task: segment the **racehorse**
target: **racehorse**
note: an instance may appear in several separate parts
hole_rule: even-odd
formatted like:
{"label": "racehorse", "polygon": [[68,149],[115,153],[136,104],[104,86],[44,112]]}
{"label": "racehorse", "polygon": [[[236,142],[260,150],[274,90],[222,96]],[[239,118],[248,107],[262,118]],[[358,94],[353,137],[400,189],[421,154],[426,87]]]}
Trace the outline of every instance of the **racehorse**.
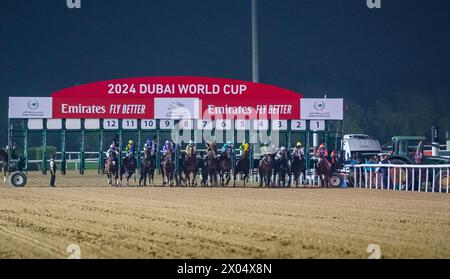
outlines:
{"label": "racehorse", "polygon": [[112,152],[110,156],[106,159],[105,168],[106,174],[107,172],[108,182],[109,186],[113,186],[112,183],[112,179],[114,178],[116,187],[120,186],[119,175],[119,171],[118,160],[116,154],[117,153]]}
{"label": "racehorse", "polygon": [[201,169],[201,176],[202,178],[200,184],[203,187],[205,187],[207,183],[208,175],[206,160],[206,154],[200,154],[198,161],[198,168]]}
{"label": "racehorse", "polygon": [[130,155],[125,157],[122,161],[121,169],[120,174],[120,180],[122,181],[124,173],[126,175],[127,185],[128,187],[129,185],[129,180],[131,176],[135,175],[136,170],[137,166],[137,161],[133,154],[131,153]]}
{"label": "racehorse", "polygon": [[233,186],[235,186],[236,181],[236,177],[238,173],[241,173],[243,175],[244,187],[245,187],[247,179],[248,181],[250,167],[249,156],[250,151],[247,149],[248,150],[244,150],[242,155],[240,159],[238,160],[237,160],[235,169],[234,173],[234,177]]}
{"label": "racehorse", "polygon": [[271,180],[274,162],[272,154],[264,154],[264,159],[260,161],[259,172],[260,179],[260,183],[259,186],[262,187],[264,181],[266,187],[270,187],[271,185]]}
{"label": "racehorse", "polygon": [[332,174],[332,168],[331,164],[324,156],[320,156],[316,164],[316,170],[320,180],[320,186],[323,187],[329,187],[329,181]]}
{"label": "racehorse", "polygon": [[7,152],[3,149],[0,149],[0,160],[3,176],[4,183],[6,184],[7,178],[7,173],[9,170],[9,163],[8,156]]}
{"label": "racehorse", "polygon": [[219,167],[219,161],[216,154],[213,150],[209,150],[207,154],[206,163],[207,173],[210,180],[210,186],[218,186],[217,171],[218,173]]}
{"label": "racehorse", "polygon": [[289,161],[286,155],[281,157],[275,160],[274,165],[274,179],[275,181],[278,173],[279,178],[278,179],[278,186],[281,187],[286,187],[286,175],[289,174]]}
{"label": "racehorse", "polygon": [[291,160],[291,172],[294,176],[295,186],[298,187],[300,178],[300,174],[302,174],[304,180],[306,177],[306,168],[305,159],[302,153],[300,152],[294,152],[294,153]]}
{"label": "racehorse", "polygon": [[153,178],[154,178],[155,163],[154,158],[156,156],[151,154],[150,150],[145,150],[144,153],[144,157],[141,162],[141,170],[139,182],[139,186],[142,186],[142,182],[143,182],[143,186],[146,186],[147,178],[148,176],[149,182],[152,186],[154,186],[154,182]]}
{"label": "racehorse", "polygon": [[[220,156],[219,161],[219,170],[221,182],[222,187],[229,184],[229,182],[231,179],[232,160],[231,156],[232,152],[231,153],[231,148],[227,148]],[[225,176],[226,178],[226,183],[225,180]]]}
{"label": "racehorse", "polygon": [[[183,169],[185,176],[185,186],[195,186],[197,185],[196,178],[198,170],[197,154],[196,153],[192,147],[190,150],[190,154],[186,154],[183,164]],[[192,180],[191,182],[190,175],[192,172],[193,176]]]}
{"label": "racehorse", "polygon": [[161,160],[161,167],[163,179],[163,186],[172,186],[172,182],[174,175],[175,166],[174,159],[174,154],[172,150],[168,150]]}

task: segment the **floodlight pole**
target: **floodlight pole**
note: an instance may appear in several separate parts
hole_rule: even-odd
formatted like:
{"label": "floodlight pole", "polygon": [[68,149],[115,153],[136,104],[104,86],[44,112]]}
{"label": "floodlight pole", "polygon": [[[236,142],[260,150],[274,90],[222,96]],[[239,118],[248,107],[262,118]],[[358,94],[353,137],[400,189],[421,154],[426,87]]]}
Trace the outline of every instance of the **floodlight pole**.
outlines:
{"label": "floodlight pole", "polygon": [[257,18],[257,0],[252,0],[252,78],[253,82],[259,82],[259,72],[258,53],[258,32],[257,23],[258,25]]}

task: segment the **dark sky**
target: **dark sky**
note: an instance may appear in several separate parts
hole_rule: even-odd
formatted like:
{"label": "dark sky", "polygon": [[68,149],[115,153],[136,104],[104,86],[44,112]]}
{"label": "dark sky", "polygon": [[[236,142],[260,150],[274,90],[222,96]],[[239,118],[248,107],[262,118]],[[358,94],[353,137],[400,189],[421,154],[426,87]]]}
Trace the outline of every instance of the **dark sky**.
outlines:
{"label": "dark sky", "polygon": [[[184,0],[180,1],[160,0],[82,0],[82,8],[71,10],[66,7],[66,0],[0,0],[0,81],[1,103],[6,102],[5,96],[48,96],[51,92],[77,84],[123,77],[169,75],[198,75],[251,80],[251,0]],[[382,9],[368,10],[365,0],[259,0],[260,81],[301,92],[307,97],[324,95],[347,98],[386,97],[392,92],[414,90],[450,92],[450,0],[382,0]]]}

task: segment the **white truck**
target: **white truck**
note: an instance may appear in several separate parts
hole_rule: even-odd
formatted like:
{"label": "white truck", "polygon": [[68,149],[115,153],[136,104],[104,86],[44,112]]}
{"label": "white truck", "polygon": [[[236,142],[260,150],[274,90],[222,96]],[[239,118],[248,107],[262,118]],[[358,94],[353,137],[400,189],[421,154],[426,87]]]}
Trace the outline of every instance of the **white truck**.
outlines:
{"label": "white truck", "polygon": [[344,154],[344,161],[348,161],[352,159],[353,154],[358,154],[358,158],[362,159],[367,156],[374,155],[378,154],[382,152],[381,146],[379,141],[365,134],[348,134],[343,136],[342,141],[342,150]]}

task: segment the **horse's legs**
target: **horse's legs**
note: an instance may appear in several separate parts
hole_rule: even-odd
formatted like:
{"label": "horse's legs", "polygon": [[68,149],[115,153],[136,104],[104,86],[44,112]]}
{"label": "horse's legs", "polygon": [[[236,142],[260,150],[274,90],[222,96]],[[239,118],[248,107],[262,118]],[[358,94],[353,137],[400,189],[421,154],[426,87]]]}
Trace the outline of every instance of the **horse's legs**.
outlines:
{"label": "horse's legs", "polygon": [[[146,187],[147,183],[147,176],[149,176],[149,174],[147,170],[144,170],[143,181],[144,182],[143,186]],[[141,175],[142,177],[142,173],[141,171]]]}
{"label": "horse's legs", "polygon": [[170,188],[173,184],[174,173],[174,169],[172,169],[169,176],[169,186]]}
{"label": "horse's legs", "polygon": [[[7,175],[6,167],[4,166],[3,165],[2,170],[4,183],[5,185],[7,181],[7,177],[6,173]],[[6,163],[7,162],[3,163],[6,164]]]}
{"label": "horse's legs", "polygon": [[145,171],[141,169],[140,173],[139,184],[138,184],[140,188],[142,186],[142,182]]}
{"label": "horse's legs", "polygon": [[213,175],[214,187],[218,187],[218,176],[217,172],[214,172]]}
{"label": "horse's legs", "polygon": [[227,177],[226,185],[228,185],[231,179],[231,170],[227,172],[227,174],[226,179]]}
{"label": "horse's legs", "polygon": [[149,183],[151,183],[151,186],[154,186],[154,174],[155,168],[154,170],[153,166],[150,172],[149,179]]}
{"label": "horse's legs", "polygon": [[197,171],[194,171],[193,174],[192,186],[195,187],[193,186],[197,186],[197,182],[196,178],[197,174]]}
{"label": "horse's legs", "polygon": [[286,186],[290,187],[292,182],[292,172],[290,169],[288,172],[288,185]]}
{"label": "horse's legs", "polygon": [[217,187],[218,185],[217,186],[218,182],[217,182],[218,180],[217,175],[219,175],[215,172],[211,172],[211,176],[210,174],[211,180],[211,186],[213,187]]}
{"label": "horse's legs", "polygon": [[185,172],[185,177],[184,186],[191,186],[190,174],[189,172]]}
{"label": "horse's legs", "polygon": [[129,181],[130,179],[133,175],[133,173],[131,172],[127,174],[127,187],[129,187]]}

